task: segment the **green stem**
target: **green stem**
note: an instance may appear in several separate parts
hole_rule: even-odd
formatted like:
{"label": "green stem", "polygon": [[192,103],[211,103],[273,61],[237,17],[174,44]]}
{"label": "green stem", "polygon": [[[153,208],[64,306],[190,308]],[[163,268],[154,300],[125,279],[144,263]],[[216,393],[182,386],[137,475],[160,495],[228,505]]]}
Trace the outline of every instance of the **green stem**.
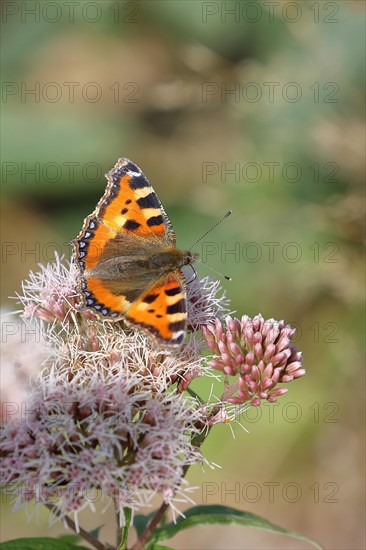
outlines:
{"label": "green stem", "polygon": [[202,400],[198,394],[188,387],[186,390],[190,395],[196,399],[202,404],[206,403]]}
{"label": "green stem", "polygon": [[[118,546],[117,550],[126,550],[128,534],[131,521],[132,513],[130,508],[126,507],[124,509],[125,520],[125,524],[123,528],[121,529],[117,526],[120,537],[118,541],[117,542]],[[119,512],[117,518],[119,524]]]}

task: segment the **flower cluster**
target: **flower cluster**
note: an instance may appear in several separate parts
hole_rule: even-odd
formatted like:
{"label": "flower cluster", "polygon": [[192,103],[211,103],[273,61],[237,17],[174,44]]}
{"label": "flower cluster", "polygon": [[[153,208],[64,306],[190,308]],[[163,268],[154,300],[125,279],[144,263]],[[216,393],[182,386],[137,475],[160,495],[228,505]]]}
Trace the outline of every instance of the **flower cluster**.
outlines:
{"label": "flower cluster", "polygon": [[[77,292],[77,270],[73,263],[65,265],[56,254],[55,257],[55,262],[47,264],[47,266],[40,265],[40,271],[36,273],[30,272],[29,279],[22,283],[22,288],[23,294],[18,296],[19,300],[23,307],[22,316],[25,319],[33,319],[35,316],[47,322],[51,323],[56,320],[60,321],[64,321],[70,311],[76,309],[80,301]],[[87,316],[91,317],[90,313],[86,312]]]}
{"label": "flower cluster", "polygon": [[[57,256],[55,262],[41,267],[40,272],[31,274],[22,286],[23,293],[18,298],[22,306],[23,325],[31,323],[36,327],[39,338],[32,341],[33,388],[29,395],[20,397],[24,403],[16,403],[17,397],[5,396],[15,406],[9,407],[0,445],[0,451],[3,458],[3,482],[19,507],[34,499],[39,504],[57,504],[57,512],[60,517],[70,512],[76,513],[88,504],[92,505],[97,497],[88,498],[91,487],[100,492],[100,498],[113,501],[122,519],[125,506],[135,511],[148,504],[155,494],[159,493],[174,511],[174,500],[177,494],[182,502],[190,487],[181,488],[185,472],[191,464],[206,462],[195,441],[219,418],[217,408],[205,405],[185,393],[191,382],[208,370],[201,358],[203,340],[192,331],[183,347],[175,355],[158,348],[142,333],[119,322],[101,322],[81,306],[77,291],[77,276],[73,264],[65,265]],[[218,285],[207,278],[195,283],[188,298],[192,321],[196,328],[215,317],[225,300]],[[17,354],[30,345],[18,342]]]}
{"label": "flower cluster", "polygon": [[238,381],[227,389],[224,396],[227,401],[233,403],[243,403],[249,401],[254,406],[260,405],[262,399],[274,403],[279,396],[287,392],[287,388],[277,388],[278,383],[289,382],[304,375],[306,371],[302,368],[302,355],[291,342],[296,330],[283,322],[272,319],[265,321],[261,315],[257,315],[253,319],[244,314],[241,320],[227,316],[225,328],[219,319],[203,328],[204,334],[210,349],[214,354],[214,358],[210,362],[211,367],[230,376],[238,376]]}
{"label": "flower cluster", "polygon": [[25,409],[20,409],[16,417],[3,428],[1,445],[3,480],[20,508],[25,501],[34,499],[44,504],[57,504],[61,514],[77,511],[107,495],[121,511],[127,506],[133,510],[147,505],[156,492],[173,497],[180,486],[184,468],[197,461],[202,462],[203,458],[198,448],[190,440],[199,433],[202,414],[194,399],[164,390],[164,378],[147,377],[140,358],[136,354],[134,363],[130,369],[128,351],[118,362],[106,355],[97,359],[89,351],[78,369],[67,372],[64,367],[42,375],[38,389]]}
{"label": "flower cluster", "polygon": [[[18,508],[31,500],[56,508],[59,518],[73,511],[76,520],[78,511],[100,498],[113,503],[122,521],[124,507],[136,511],[147,505],[157,493],[175,510],[174,500],[190,502],[188,485],[183,478],[190,464],[207,462],[200,450],[200,446],[213,424],[231,422],[223,405],[249,402],[256,407],[262,398],[272,401],[287,390],[276,388],[277,384],[302,376],[301,355],[292,345],[294,330],[282,321],[266,321],[260,316],[251,319],[245,315],[240,321],[227,316],[225,328],[219,318],[229,312],[229,304],[218,282],[205,278],[188,285],[188,336],[181,349],[173,354],[155,347],[147,336],[122,322],[101,322],[89,310],[83,310],[77,291],[77,273],[73,264],[66,265],[56,256],[56,261],[44,267],[23,283],[23,293],[18,298],[22,306],[23,322],[32,323],[40,337],[32,340],[32,354],[26,355],[33,364],[27,371],[33,375],[32,388],[27,397],[22,394],[23,403],[16,403],[17,396],[5,395],[17,405],[9,408],[0,445],[0,452],[3,459],[3,482]],[[219,401],[208,404],[188,394],[195,395],[189,386],[194,379],[203,375],[216,376],[206,364],[201,352],[206,342],[215,355],[210,366],[231,376],[238,376],[238,381],[227,388]],[[21,348],[30,344],[22,341],[16,351],[22,358]]]}

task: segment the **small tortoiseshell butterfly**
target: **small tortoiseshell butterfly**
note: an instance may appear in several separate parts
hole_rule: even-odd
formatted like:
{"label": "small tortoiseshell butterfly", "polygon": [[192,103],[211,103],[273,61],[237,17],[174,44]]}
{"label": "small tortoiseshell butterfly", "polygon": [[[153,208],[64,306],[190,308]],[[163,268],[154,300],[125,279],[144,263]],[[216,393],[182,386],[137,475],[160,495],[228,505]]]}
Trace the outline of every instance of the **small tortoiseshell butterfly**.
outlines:
{"label": "small tortoiseshell butterfly", "polygon": [[198,255],[176,248],[175,233],[161,203],[148,180],[139,168],[127,158],[121,158],[106,176],[108,183],[104,194],[93,213],[86,217],[79,235],[73,242],[75,262],[79,272],[79,290],[85,307],[107,320],[124,320],[152,335],[161,344],[178,348],[185,338],[187,321],[187,303],[185,277],[180,267],[191,263]]}

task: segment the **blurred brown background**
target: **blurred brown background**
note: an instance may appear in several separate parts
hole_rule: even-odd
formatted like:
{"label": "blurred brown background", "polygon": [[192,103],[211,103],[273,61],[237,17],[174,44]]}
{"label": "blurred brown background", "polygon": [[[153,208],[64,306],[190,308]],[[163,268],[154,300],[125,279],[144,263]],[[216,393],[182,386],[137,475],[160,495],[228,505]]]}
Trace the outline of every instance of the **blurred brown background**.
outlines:
{"label": "blurred brown background", "polygon": [[[7,309],[14,307],[7,297],[17,291],[29,270],[52,259],[54,250],[69,256],[69,244],[104,191],[104,175],[121,155],[132,159],[141,167],[155,187],[175,227],[178,245],[186,248],[230,207],[235,213],[196,247],[211,266],[234,277],[232,283],[223,283],[237,313],[282,318],[298,327],[297,343],[303,351],[307,377],[292,385],[276,406],[250,410],[242,421],[249,434],[234,426],[236,440],[226,425],[215,428],[205,445],[206,456],[223,467],[203,474],[198,467],[187,476],[197,488],[195,502],[222,503],[257,513],[281,525],[316,538],[328,549],[364,548],[363,360],[364,300],[362,258],[364,119],[364,5],[363,1],[309,2],[167,1],[29,2],[2,1],[2,22],[2,305]],[[220,526],[185,531],[171,542],[176,549],[226,549],[309,548],[306,543],[245,528]],[[47,513],[37,522],[26,523],[24,512],[14,513],[3,503],[2,540],[47,533]],[[81,524],[90,529],[103,523],[102,539],[113,541],[113,515],[81,514]],[[207,396],[210,384],[199,381],[196,390]],[[55,534],[65,531],[56,523],[48,532]]]}

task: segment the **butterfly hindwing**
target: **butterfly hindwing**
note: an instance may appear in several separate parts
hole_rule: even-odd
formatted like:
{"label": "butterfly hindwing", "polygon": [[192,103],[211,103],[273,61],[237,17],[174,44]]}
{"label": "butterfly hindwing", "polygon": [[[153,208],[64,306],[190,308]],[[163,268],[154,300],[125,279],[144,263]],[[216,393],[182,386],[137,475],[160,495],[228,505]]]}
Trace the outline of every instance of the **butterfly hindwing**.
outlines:
{"label": "butterfly hindwing", "polygon": [[182,272],[178,269],[166,277],[160,280],[153,286],[146,291],[131,305],[126,314],[126,320],[137,326],[151,333],[160,340],[171,345],[180,346],[185,336],[187,320],[187,306],[185,280]]}

